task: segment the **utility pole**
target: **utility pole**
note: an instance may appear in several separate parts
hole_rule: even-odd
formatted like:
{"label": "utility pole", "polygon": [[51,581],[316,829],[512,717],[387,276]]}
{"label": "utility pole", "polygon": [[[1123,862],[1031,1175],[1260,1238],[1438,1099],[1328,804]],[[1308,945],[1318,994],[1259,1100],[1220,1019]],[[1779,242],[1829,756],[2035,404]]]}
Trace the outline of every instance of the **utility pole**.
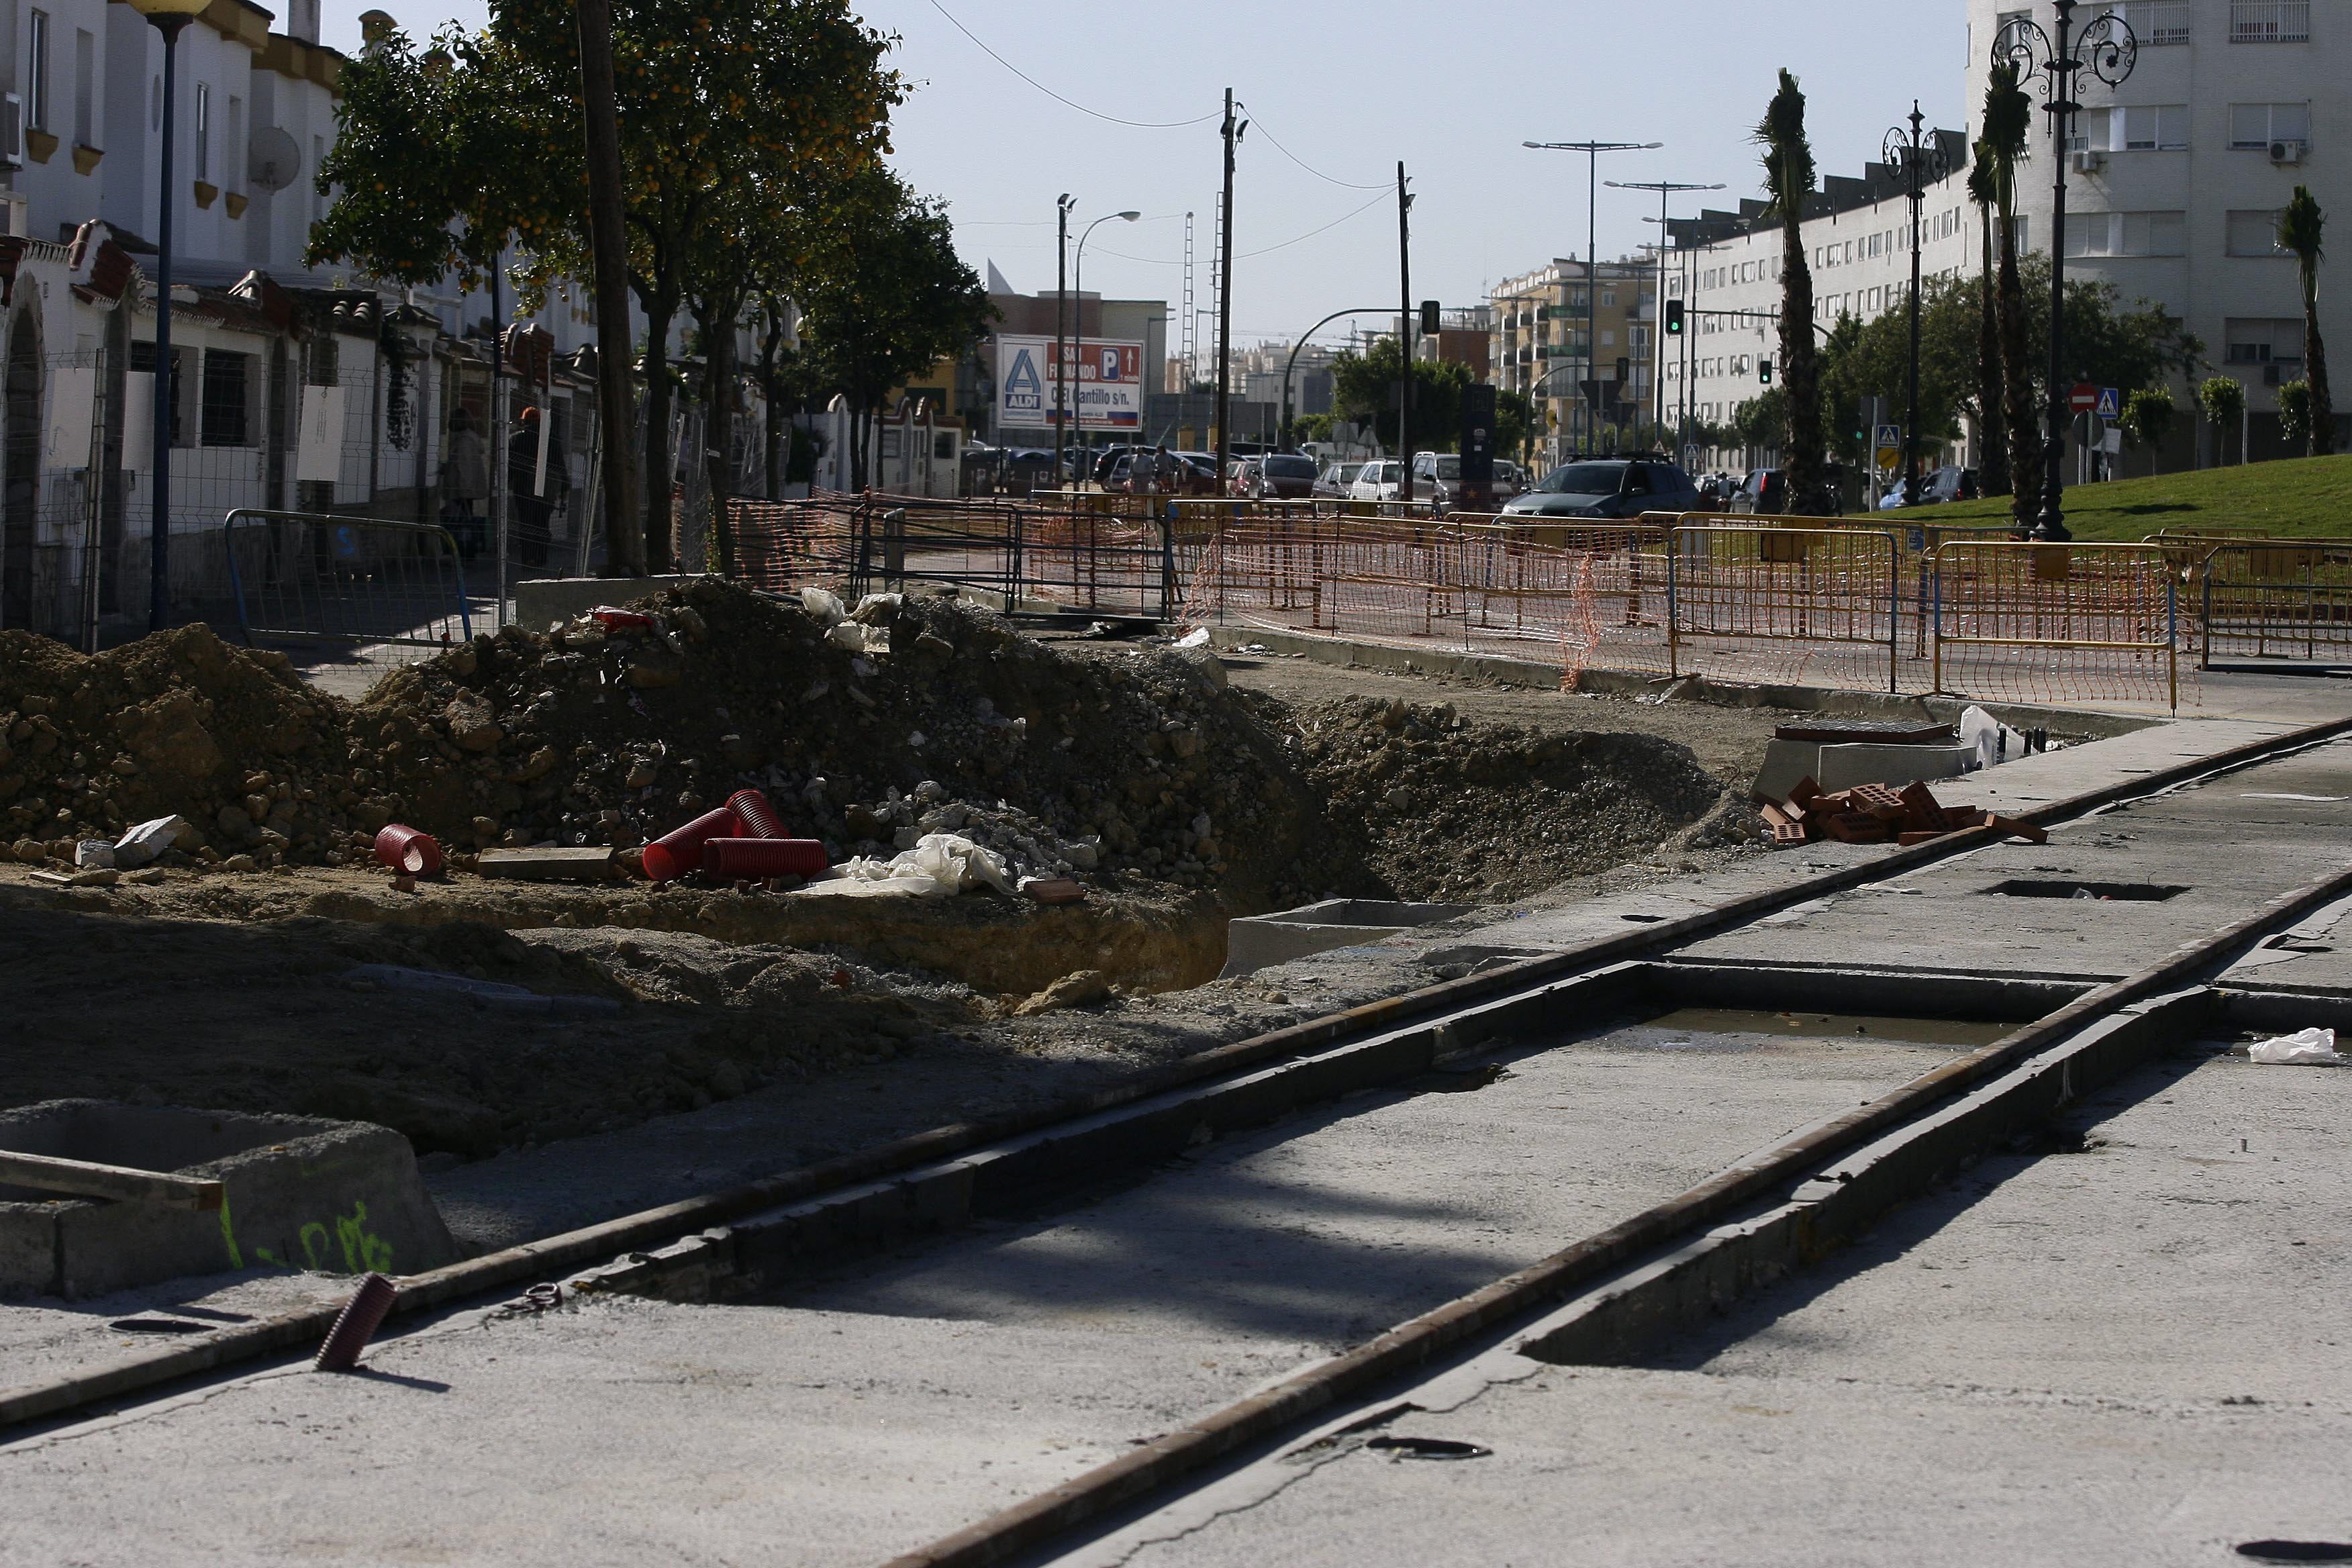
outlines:
{"label": "utility pole", "polygon": [[1726,187],[1721,184],[1686,184],[1664,181],[1620,183],[1607,182],[1611,188],[1655,192],[1660,197],[1658,268],[1652,328],[1654,342],[1654,383],[1653,413],[1654,429],[1663,431],[1665,408],[1662,373],[1665,363],[1663,327],[1665,295],[1666,266],[1665,246],[1671,242],[1668,205],[1672,194],[1698,191],[1719,191]]}
{"label": "utility pole", "polygon": [[1397,166],[1397,190],[1400,235],[1401,294],[1400,313],[1401,378],[1399,398],[1400,502],[1410,504],[1413,499],[1412,448],[1410,435],[1412,396],[1415,319],[1410,280],[1410,233],[1409,214],[1412,198],[1407,190],[1406,166],[1401,160]]}
{"label": "utility pole", "polygon": [[1067,425],[1066,395],[1068,289],[1067,284],[1067,220],[1075,200],[1066,192],[1057,198],[1057,268],[1055,349],[1053,371],[1055,437],[1055,486],[1066,483],[1063,474]]}
{"label": "utility pole", "polygon": [[646,570],[646,540],[638,507],[633,452],[632,340],[626,267],[626,244],[613,57],[610,0],[575,0],[581,52],[591,231],[593,279],[597,324],[597,377],[608,572],[616,575],[638,575]]}
{"label": "utility pole", "polygon": [[1593,142],[1526,142],[1522,146],[1535,150],[1581,152],[1588,155],[1588,247],[1587,330],[1584,362],[1588,368],[1585,379],[1585,420],[1587,456],[1597,424],[1598,402],[1597,318],[1598,281],[1597,211],[1597,158],[1601,153],[1659,149],[1664,143],[1622,143]]}
{"label": "utility pole", "polygon": [[1215,484],[1220,493],[1223,490],[1230,447],[1230,351],[1232,300],[1232,274],[1235,154],[1242,130],[1235,119],[1233,90],[1229,87],[1224,93],[1223,190],[1223,222],[1221,226],[1219,270],[1220,281],[1217,343]]}

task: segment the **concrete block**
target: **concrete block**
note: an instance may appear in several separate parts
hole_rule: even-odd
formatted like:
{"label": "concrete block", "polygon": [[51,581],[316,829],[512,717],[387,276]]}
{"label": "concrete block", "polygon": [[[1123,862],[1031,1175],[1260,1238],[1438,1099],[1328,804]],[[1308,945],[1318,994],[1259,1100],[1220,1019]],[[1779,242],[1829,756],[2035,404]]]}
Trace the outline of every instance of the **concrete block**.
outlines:
{"label": "concrete block", "polygon": [[1474,906],[1358,900],[1330,900],[1287,911],[1234,920],[1228,924],[1228,960],[1218,979],[1238,978],[1276,964],[1318,952],[1369,943],[1420,928],[1444,923],[1469,911]]}
{"label": "concrete block", "polygon": [[1752,790],[1756,799],[1776,802],[1784,801],[1794,785],[1809,776],[1821,783],[1819,773],[1821,744],[1815,742],[1775,739],[1768,743],[1767,752]]}
{"label": "concrete block", "polygon": [[0,1296],[42,1294],[78,1299],[186,1276],[257,1268],[409,1274],[457,1260],[458,1251],[425,1192],[405,1138],[370,1123],[58,1100],[0,1112],[0,1147],[220,1181],[226,1199],[219,1213],[198,1213],[141,1203],[54,1198],[26,1188],[0,1186]]}
{"label": "concrete block", "polygon": [[668,588],[682,587],[697,580],[692,575],[674,574],[629,578],[570,578],[523,580],[515,585],[516,622],[532,632],[543,632],[551,622],[576,616],[600,605],[620,605]]}
{"label": "concrete block", "polygon": [[1974,756],[1972,748],[1874,744],[1821,745],[1815,778],[1824,791],[1833,793],[1864,784],[1904,784],[1958,776],[1967,770]]}

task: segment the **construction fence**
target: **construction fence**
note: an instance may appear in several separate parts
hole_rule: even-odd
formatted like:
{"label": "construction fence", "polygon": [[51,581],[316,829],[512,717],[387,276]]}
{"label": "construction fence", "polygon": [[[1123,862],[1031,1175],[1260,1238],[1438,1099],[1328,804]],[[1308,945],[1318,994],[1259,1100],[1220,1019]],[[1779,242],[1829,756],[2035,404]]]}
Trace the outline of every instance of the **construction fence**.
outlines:
{"label": "construction fence", "polygon": [[730,503],[739,572],[773,588],[819,582],[850,594],[931,581],[987,591],[1006,605],[1282,631],[1555,664],[1571,686],[1586,669],[1748,683],[2046,702],[2109,702],[2174,709],[2199,701],[2199,671],[2237,660],[2352,660],[2352,539],[2280,541],[2231,534],[2159,534],[2142,543],[2020,543],[2000,525],[1950,527],[1660,513],[1624,522],[1423,514],[1328,502],[1233,502],[1068,494],[1012,501],[824,495],[803,501]]}

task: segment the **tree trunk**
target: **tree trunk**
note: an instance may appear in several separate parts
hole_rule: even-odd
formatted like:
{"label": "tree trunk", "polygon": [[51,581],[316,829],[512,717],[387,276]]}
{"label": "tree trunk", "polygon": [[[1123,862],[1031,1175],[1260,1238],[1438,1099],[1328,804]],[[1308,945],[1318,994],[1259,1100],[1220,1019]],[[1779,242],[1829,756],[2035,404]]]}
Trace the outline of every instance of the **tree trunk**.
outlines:
{"label": "tree trunk", "polygon": [[647,315],[645,469],[645,559],[649,574],[664,575],[675,571],[673,509],[676,460],[668,439],[673,400],[667,354],[668,334],[680,303],[674,289],[641,295],[640,301]]}
{"label": "tree trunk", "polygon": [[1833,499],[1828,494],[1820,401],[1818,360],[1813,331],[1814,296],[1801,226],[1802,200],[1788,204],[1783,217],[1783,299],[1780,338],[1788,429],[1784,470],[1789,511],[1823,516],[1834,510]]}
{"label": "tree trunk", "polygon": [[1988,497],[2011,489],[2004,391],[2004,379],[1994,268],[1990,209],[1979,209],[1983,220],[1978,357],[1978,405],[1979,415],[1979,493]]}
{"label": "tree trunk", "polygon": [[2325,350],[2316,308],[2316,279],[2314,271],[2306,268],[2304,281],[2305,339],[2305,369],[2309,397],[2309,429],[2306,447],[2311,456],[2331,456],[2335,449],[2335,426],[2327,377]]}
{"label": "tree trunk", "polygon": [[732,302],[701,323],[705,365],[704,460],[709,505],[709,528],[722,576],[737,575],[734,536],[727,506],[733,490],[732,436],[734,428],[736,334]]}
{"label": "tree trunk", "polygon": [[2038,520],[2042,489],[2042,446],[2028,360],[2026,302],[2017,263],[2013,223],[2004,218],[2000,243],[1999,290],[2005,405],[2012,493],[2012,516],[2021,528],[2032,528]]}

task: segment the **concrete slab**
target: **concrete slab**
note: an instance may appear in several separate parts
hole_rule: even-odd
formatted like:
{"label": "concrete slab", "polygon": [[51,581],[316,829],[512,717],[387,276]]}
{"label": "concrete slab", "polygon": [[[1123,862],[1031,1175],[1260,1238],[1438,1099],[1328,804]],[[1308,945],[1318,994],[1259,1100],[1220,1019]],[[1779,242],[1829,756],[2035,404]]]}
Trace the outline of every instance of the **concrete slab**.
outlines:
{"label": "concrete slab", "polygon": [[1267,1459],[1061,1560],[1072,1564],[1353,1563],[1384,1561],[1963,1564],[2063,1562],[2218,1565],[2252,1539],[2352,1540],[2337,1454],[2352,1435],[2352,1343],[2339,1305],[2352,1269],[2352,1169],[2339,1131],[2352,1102],[2352,1072],[2252,1066],[2222,1057],[2144,1071],[2083,1110],[2081,1153],[1997,1159],[1893,1217],[1868,1241],[1633,1368],[1545,1367],[1499,1353],[1391,1399],[1406,1408],[1381,1430],[1478,1443],[1492,1456],[1454,1465],[1393,1461],[1349,1438]]}

